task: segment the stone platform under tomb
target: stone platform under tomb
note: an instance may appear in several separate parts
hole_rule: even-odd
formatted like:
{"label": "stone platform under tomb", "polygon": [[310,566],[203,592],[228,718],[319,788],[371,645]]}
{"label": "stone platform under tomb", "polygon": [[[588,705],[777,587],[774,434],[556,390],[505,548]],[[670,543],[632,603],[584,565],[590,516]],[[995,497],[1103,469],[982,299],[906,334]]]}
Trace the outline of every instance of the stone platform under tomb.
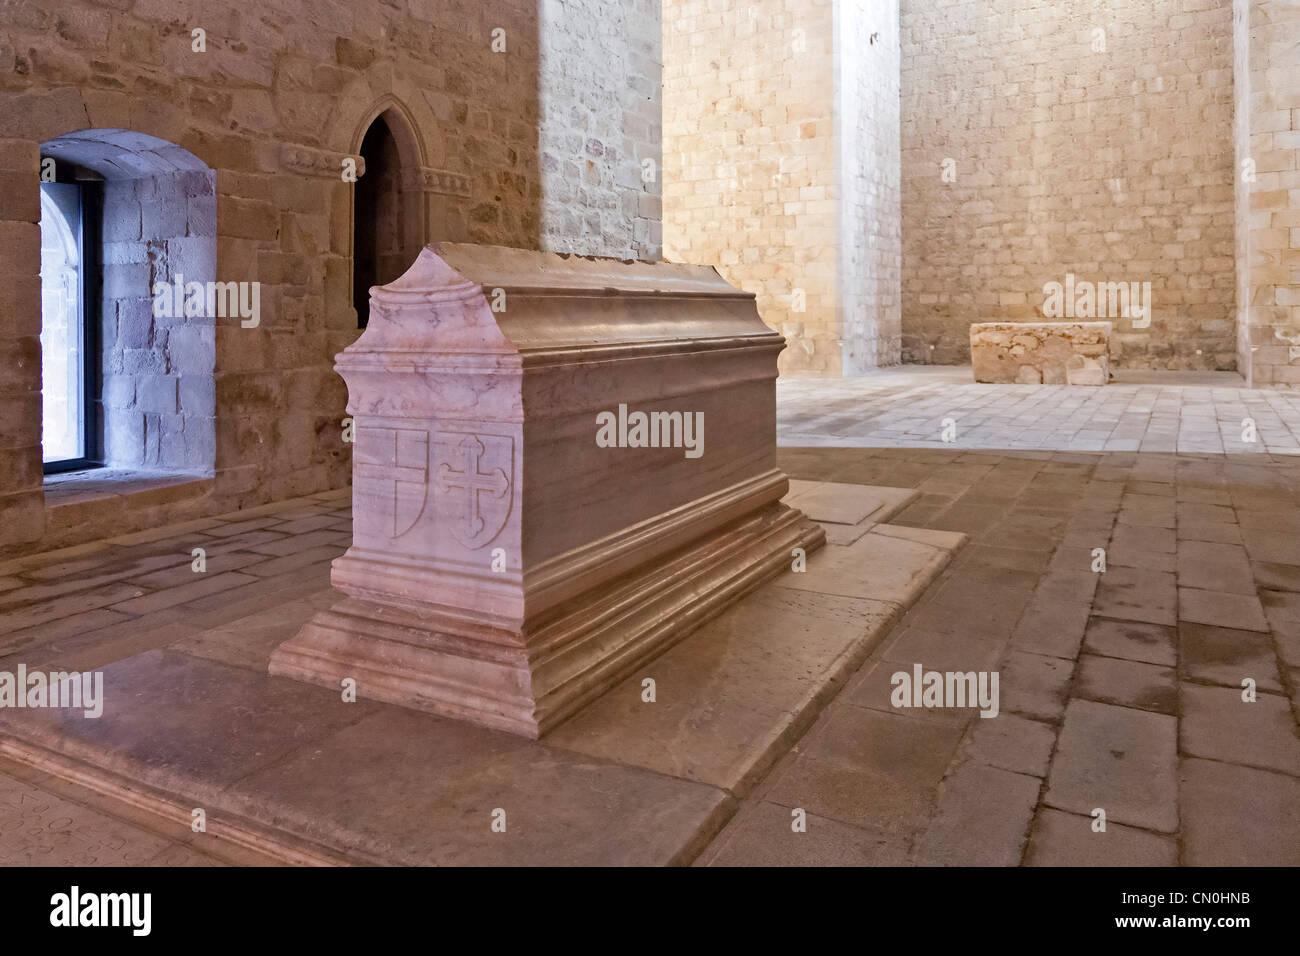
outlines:
{"label": "stone platform under tomb", "polygon": [[[189,547],[208,547],[211,573],[248,581],[233,590],[195,593],[182,605],[166,591],[136,599],[168,606],[97,635],[74,636],[19,651],[33,670],[103,670],[104,714],[95,720],[76,710],[0,709],[0,772],[112,820],[117,844],[128,830],[133,847],[169,842],[192,861],[246,864],[549,865],[657,865],[696,862],[738,818],[738,809],[772,780],[793,746],[881,650],[894,624],[946,568],[965,536],[889,524],[891,517],[919,499],[917,490],[793,480],[785,501],[819,522],[828,538],[800,573],[786,568],[621,680],[538,740],[363,697],[353,702],[333,688],[267,675],[270,654],[340,596],[329,584],[327,561],[345,548],[319,543],[331,534],[347,538],[348,503],[333,492],[149,532],[147,542],[124,539],[98,552],[40,556],[55,565],[99,557],[121,573],[170,559],[181,591],[192,593]],[[888,711],[890,687],[871,684],[871,705]],[[13,651],[23,638],[10,639],[0,618],[0,652]],[[192,832],[194,808],[205,810],[206,832]],[[505,812],[506,832],[491,830],[496,810]],[[862,746],[892,747],[886,736]]]}

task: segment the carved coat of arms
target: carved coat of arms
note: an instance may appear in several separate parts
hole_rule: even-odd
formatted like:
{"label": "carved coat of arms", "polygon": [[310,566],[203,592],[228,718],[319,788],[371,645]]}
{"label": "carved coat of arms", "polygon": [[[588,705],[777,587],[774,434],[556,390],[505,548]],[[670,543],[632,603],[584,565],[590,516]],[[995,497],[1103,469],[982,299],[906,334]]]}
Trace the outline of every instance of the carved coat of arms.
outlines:
{"label": "carved coat of arms", "polygon": [[429,433],[425,430],[369,425],[358,429],[354,457],[354,478],[362,492],[376,501],[379,524],[376,530],[396,539],[411,530],[424,512],[427,500],[429,472]]}
{"label": "carved coat of arms", "polygon": [[434,476],[439,523],[464,547],[475,550],[485,546],[500,533],[510,513],[513,469],[513,438],[505,436],[440,431],[435,433]]}

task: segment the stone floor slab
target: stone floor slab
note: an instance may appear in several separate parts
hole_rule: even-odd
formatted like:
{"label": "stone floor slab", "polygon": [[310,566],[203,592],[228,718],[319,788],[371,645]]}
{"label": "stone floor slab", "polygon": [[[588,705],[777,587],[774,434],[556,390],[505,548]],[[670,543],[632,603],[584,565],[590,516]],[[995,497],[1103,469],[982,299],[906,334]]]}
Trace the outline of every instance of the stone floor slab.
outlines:
{"label": "stone floor slab", "polygon": [[1014,866],[1019,865],[1038,798],[1042,780],[975,763],[965,763],[958,767],[942,784],[935,818],[917,845],[914,858],[919,865],[965,866]]}
{"label": "stone floor slab", "polygon": [[852,525],[838,524],[828,522],[821,524],[826,535],[826,544],[837,546],[847,546],[852,544],[875,527],[875,523],[867,518],[857,524]]}
{"label": "stone floor slab", "polygon": [[877,523],[887,521],[920,495],[917,490],[838,482],[813,482],[790,480],[790,491],[783,500],[802,511],[815,521],[847,525],[856,525],[868,519]]}
{"label": "stone floor slab", "polygon": [[1180,748],[1184,754],[1300,775],[1300,742],[1296,734],[1295,718],[1286,697],[1260,692],[1254,702],[1243,701],[1241,688],[1208,687],[1185,683],[1182,688],[1182,719],[1180,723]]}
{"label": "stone floor slab", "polygon": [[1180,587],[1178,591],[1178,615],[1179,621],[1246,630],[1268,632],[1269,625],[1259,598],[1254,594],[1236,594],[1223,591]]}
{"label": "stone floor slab", "polygon": [[1130,866],[1172,867],[1178,864],[1178,847],[1174,838],[1107,821],[1105,831],[1093,831],[1094,818],[1043,807],[1034,823],[1025,862],[1032,866]]}
{"label": "stone floor slab", "polygon": [[1292,776],[1208,760],[1185,758],[1180,763],[1180,804],[1184,821],[1184,863],[1196,866],[1300,866],[1300,781]]}
{"label": "stone floor slab", "polygon": [[1092,613],[1103,617],[1173,626],[1177,620],[1177,592],[1174,574],[1152,570],[1117,567],[1108,569],[1098,587]]}
{"label": "stone floor slab", "polygon": [[994,592],[983,582],[967,581],[964,575],[954,575],[945,580],[941,580],[909,614],[908,623],[914,627],[964,636],[978,636],[1005,644],[1031,597],[1031,592],[1017,589],[1004,589]]}
{"label": "stone floor slab", "polygon": [[970,761],[1018,774],[1040,777],[1046,777],[1057,733],[1051,725],[1004,712],[995,718],[980,718],[972,723],[966,753]]}
{"label": "stone floor slab", "polygon": [[907,863],[907,846],[898,837],[876,828],[854,827],[804,811],[804,832],[794,832],[792,808],[768,802],[760,802],[740,813],[719,837],[712,852],[701,858],[700,864],[712,866],[897,866]]}
{"label": "stone floor slab", "polygon": [[902,666],[902,670],[910,670],[911,666],[918,663],[928,670],[953,671],[986,671],[994,669],[1002,655],[1005,645],[1004,639],[977,633],[964,634],[930,630],[925,628],[907,627],[893,631],[881,653],[883,660]]}
{"label": "stone floor slab", "polygon": [[1196,588],[1254,596],[1256,592],[1255,576],[1244,547],[1234,545],[1194,541],[1186,541],[1177,550],[1177,562],[1178,582],[1181,588]]}
{"label": "stone floor slab", "polygon": [[1270,620],[1278,620],[1292,622],[1300,622],[1300,593],[1284,590],[1260,589],[1259,595],[1262,606]]}
{"label": "stone floor slab", "polygon": [[[346,703],[329,691],[170,651],[157,651],[126,660],[106,673],[107,720],[56,721],[59,733],[7,715],[4,728],[8,740],[28,741],[81,763],[80,775],[115,774],[182,797],[190,804],[245,821],[271,842],[307,840],[361,862],[432,863],[670,863],[690,860],[727,816],[730,797],[713,788],[540,745],[535,742],[392,707]],[[492,812],[506,809],[507,834],[492,831]],[[114,706],[115,689],[130,696]]]}
{"label": "stone floor slab", "polygon": [[802,807],[811,812],[855,826],[877,827],[894,834],[907,834],[926,822],[937,787],[960,740],[963,725],[953,722],[842,706],[827,715],[824,725],[817,727],[794,760],[773,782],[764,799],[789,807]]}
{"label": "stone floor slab", "polygon": [[1002,710],[1042,721],[1056,721],[1065,710],[1067,692],[1072,674],[1072,663],[1059,658],[1015,650],[1008,654],[1000,673],[1000,690]]}
{"label": "stone floor slab", "polygon": [[1174,636],[1176,632],[1173,628],[1160,625],[1093,617],[1089,622],[1085,635],[1083,648],[1087,653],[1169,666],[1175,664],[1177,659]]}
{"label": "stone floor slab", "polygon": [[[953,544],[945,546],[892,533],[887,526],[877,525],[848,547],[827,546],[809,557],[807,573],[791,574],[782,578],[782,586],[824,594],[889,602],[904,607],[910,606],[949,561],[955,548]],[[949,541],[963,541],[963,536],[948,535]]]}
{"label": "stone floor slab", "polygon": [[1178,693],[1175,670],[1169,667],[1141,662],[1083,654],[1078,661],[1078,670],[1071,693],[1075,697],[1171,715],[1177,713]]}
{"label": "stone floor slab", "polygon": [[[566,752],[515,736],[386,706],[372,716],[241,781],[225,795],[231,806],[246,817],[364,858],[419,865],[649,865],[687,862],[695,856],[729,813],[729,796],[714,788]],[[504,811],[505,832],[493,831],[497,811]]]}
{"label": "stone floor slab", "polygon": [[1241,545],[1243,541],[1240,529],[1234,524],[1230,524],[1206,522],[1195,523],[1179,521],[1177,531],[1178,541],[1198,541]]}
{"label": "stone floor slab", "polygon": [[[895,687],[894,675],[901,671],[908,672],[916,661],[909,660],[905,663],[887,659],[867,663],[845,690],[842,703],[903,717],[958,724],[965,727],[977,711],[964,708],[896,708],[891,701]],[[960,666],[963,671],[973,669],[969,666]]]}
{"label": "stone floor slab", "polygon": [[365,702],[343,703],[340,694],[163,649],[145,652],[103,668],[103,716],[86,718],[81,711],[0,709],[0,732],[105,770],[135,778],[166,791],[182,790],[204,800],[239,779],[368,715],[375,706]]}
{"label": "stone floor slab", "polygon": [[1068,706],[1049,777],[1045,801],[1046,805],[1088,816],[1098,806],[1106,811],[1108,820],[1169,834],[1177,829],[1177,721],[1170,716],[1084,700],[1072,700]]}
{"label": "stone floor slab", "polygon": [[1252,678],[1259,689],[1282,693],[1276,657],[1270,635],[1260,632],[1182,622],[1178,629],[1181,673],[1188,679],[1199,682],[1217,684],[1240,689],[1244,678]]}
{"label": "stone floor slab", "polygon": [[[888,629],[898,609],[889,603],[825,595],[774,585],[753,594],[638,671],[545,737],[549,745],[711,784],[735,792],[747,791],[797,736]],[[643,680],[655,680],[655,702],[643,701]]]}
{"label": "stone floor slab", "polygon": [[152,864],[172,843],[166,839],[38,788],[0,772],[0,812],[8,822],[0,847],[0,866],[127,866]]}
{"label": "stone floor slab", "polygon": [[1052,598],[1036,597],[1018,623],[1011,642],[1015,649],[1071,660],[1077,657],[1091,610],[1090,604],[1081,602],[1066,602]]}

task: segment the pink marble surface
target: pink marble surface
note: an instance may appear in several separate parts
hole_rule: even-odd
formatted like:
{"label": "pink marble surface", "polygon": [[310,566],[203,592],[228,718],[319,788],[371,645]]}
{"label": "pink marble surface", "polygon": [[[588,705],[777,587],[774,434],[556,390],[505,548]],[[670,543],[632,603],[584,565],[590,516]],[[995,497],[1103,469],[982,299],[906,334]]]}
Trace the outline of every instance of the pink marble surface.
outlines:
{"label": "pink marble surface", "polygon": [[[343,614],[306,628],[271,664],[324,683],[347,665],[351,644],[368,643],[369,686],[436,710],[451,696],[456,707],[492,711],[503,696],[511,698],[509,724],[528,721],[528,702],[580,686],[609,683],[619,653],[642,658],[701,610],[733,600],[787,558],[791,541],[821,540],[821,532],[779,502],[788,485],[775,463],[775,379],[783,338],[761,323],[751,294],[732,288],[710,268],[560,255],[500,247],[441,244],[426,247],[404,276],[374,290],[367,331],[337,358],[355,425],[353,546],[334,565],[332,583],[354,599]],[[402,665],[423,674],[401,691],[382,663],[383,647],[418,629],[419,654]],[[592,636],[601,602],[622,602],[629,622],[622,635]],[[702,590],[664,563],[683,550],[695,553]],[[627,425],[639,414],[655,424],[651,436]],[[323,677],[306,658],[330,660]],[[715,543],[729,533],[734,540],[724,554]],[[664,632],[649,644],[638,628]]]}

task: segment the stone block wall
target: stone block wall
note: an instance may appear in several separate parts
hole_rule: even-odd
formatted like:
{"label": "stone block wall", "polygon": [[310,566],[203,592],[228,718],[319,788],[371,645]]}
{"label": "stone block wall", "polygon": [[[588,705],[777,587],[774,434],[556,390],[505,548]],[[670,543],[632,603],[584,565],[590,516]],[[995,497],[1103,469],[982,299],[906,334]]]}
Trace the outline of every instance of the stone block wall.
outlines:
{"label": "stone block wall", "polygon": [[[393,119],[414,228],[425,240],[450,239],[630,256],[656,253],[654,189],[631,184],[627,168],[654,154],[656,86],[652,75],[631,83],[625,69],[654,71],[658,8],[644,0],[566,6],[565,17],[548,16],[544,33],[533,0],[411,0],[236,3],[232,0],[12,0],[0,20],[0,233],[7,239],[0,307],[0,340],[6,344],[0,386],[10,398],[0,425],[0,551],[39,544],[44,526],[40,444],[39,145],[78,130],[130,130],[160,138],[196,156],[215,176],[216,282],[260,282],[260,324],[244,329],[237,319],[216,320],[213,330],[214,478],[203,502],[185,507],[209,513],[347,485],[351,450],[342,439],[346,394],[331,361],[358,333],[352,294],[353,185],[340,174],[377,114]],[[577,196],[570,176],[586,181],[587,142],[547,134],[544,146],[555,161],[540,164],[540,93],[563,61],[607,62],[611,26],[590,23],[613,12],[637,33],[619,67],[571,72],[564,92],[548,102],[548,115],[587,132],[616,151],[599,157],[600,224],[542,213],[547,196]],[[128,401],[168,407],[168,386],[154,383]],[[120,515],[102,528],[85,527],[83,537],[133,530]],[[115,300],[140,299],[142,271],[128,269],[131,284]],[[138,520],[156,524],[175,512],[162,508]],[[158,466],[177,461],[158,446]]]}
{"label": "stone block wall", "polygon": [[156,284],[207,283],[215,276],[216,257],[215,178],[211,172],[195,171],[103,182],[103,221],[101,315],[104,454],[108,466],[211,474],[215,457],[214,323],[205,316],[187,316],[172,303],[155,313],[153,291]]}
{"label": "stone block wall", "polygon": [[542,196],[541,247],[555,251],[649,259],[661,258],[662,130],[661,87],[662,57],[661,0],[540,0],[540,132],[541,164],[546,187]]}
{"label": "stone block wall", "polygon": [[38,175],[39,153],[37,142],[0,138],[0,246],[5,252],[0,257],[0,398],[6,411],[0,418],[0,540],[11,547],[30,545],[40,540],[45,530],[41,428],[41,362],[40,207],[39,188],[32,185]]}
{"label": "stone block wall", "polygon": [[1091,282],[1150,282],[1153,308],[1149,328],[1115,316],[1114,359],[1118,367],[1232,370],[1238,363],[1234,321],[1233,44],[1230,0],[1136,0],[1122,5],[1076,0],[961,0],[939,4],[926,0],[902,0],[903,360],[957,365],[969,360],[968,328],[973,322],[1042,319],[1043,287],[1072,275]]}
{"label": "stone block wall", "polygon": [[664,17],[664,67],[665,257],[679,261],[712,264],[733,283],[756,294],[764,322],[785,334],[789,346],[780,359],[781,374],[837,377],[900,361],[899,33],[897,0],[762,0],[756,3],[667,0]]}
{"label": "stone block wall", "polygon": [[789,344],[779,360],[782,374],[840,376],[842,359],[837,311],[834,7],[830,0],[665,0],[664,13],[664,256],[673,261],[714,265],[728,281],[756,294],[759,312],[768,325],[784,333]]}
{"label": "stone block wall", "polygon": [[1235,0],[1237,111],[1238,318],[1241,325],[1242,368],[1253,387],[1300,387],[1300,6],[1280,0]]}

